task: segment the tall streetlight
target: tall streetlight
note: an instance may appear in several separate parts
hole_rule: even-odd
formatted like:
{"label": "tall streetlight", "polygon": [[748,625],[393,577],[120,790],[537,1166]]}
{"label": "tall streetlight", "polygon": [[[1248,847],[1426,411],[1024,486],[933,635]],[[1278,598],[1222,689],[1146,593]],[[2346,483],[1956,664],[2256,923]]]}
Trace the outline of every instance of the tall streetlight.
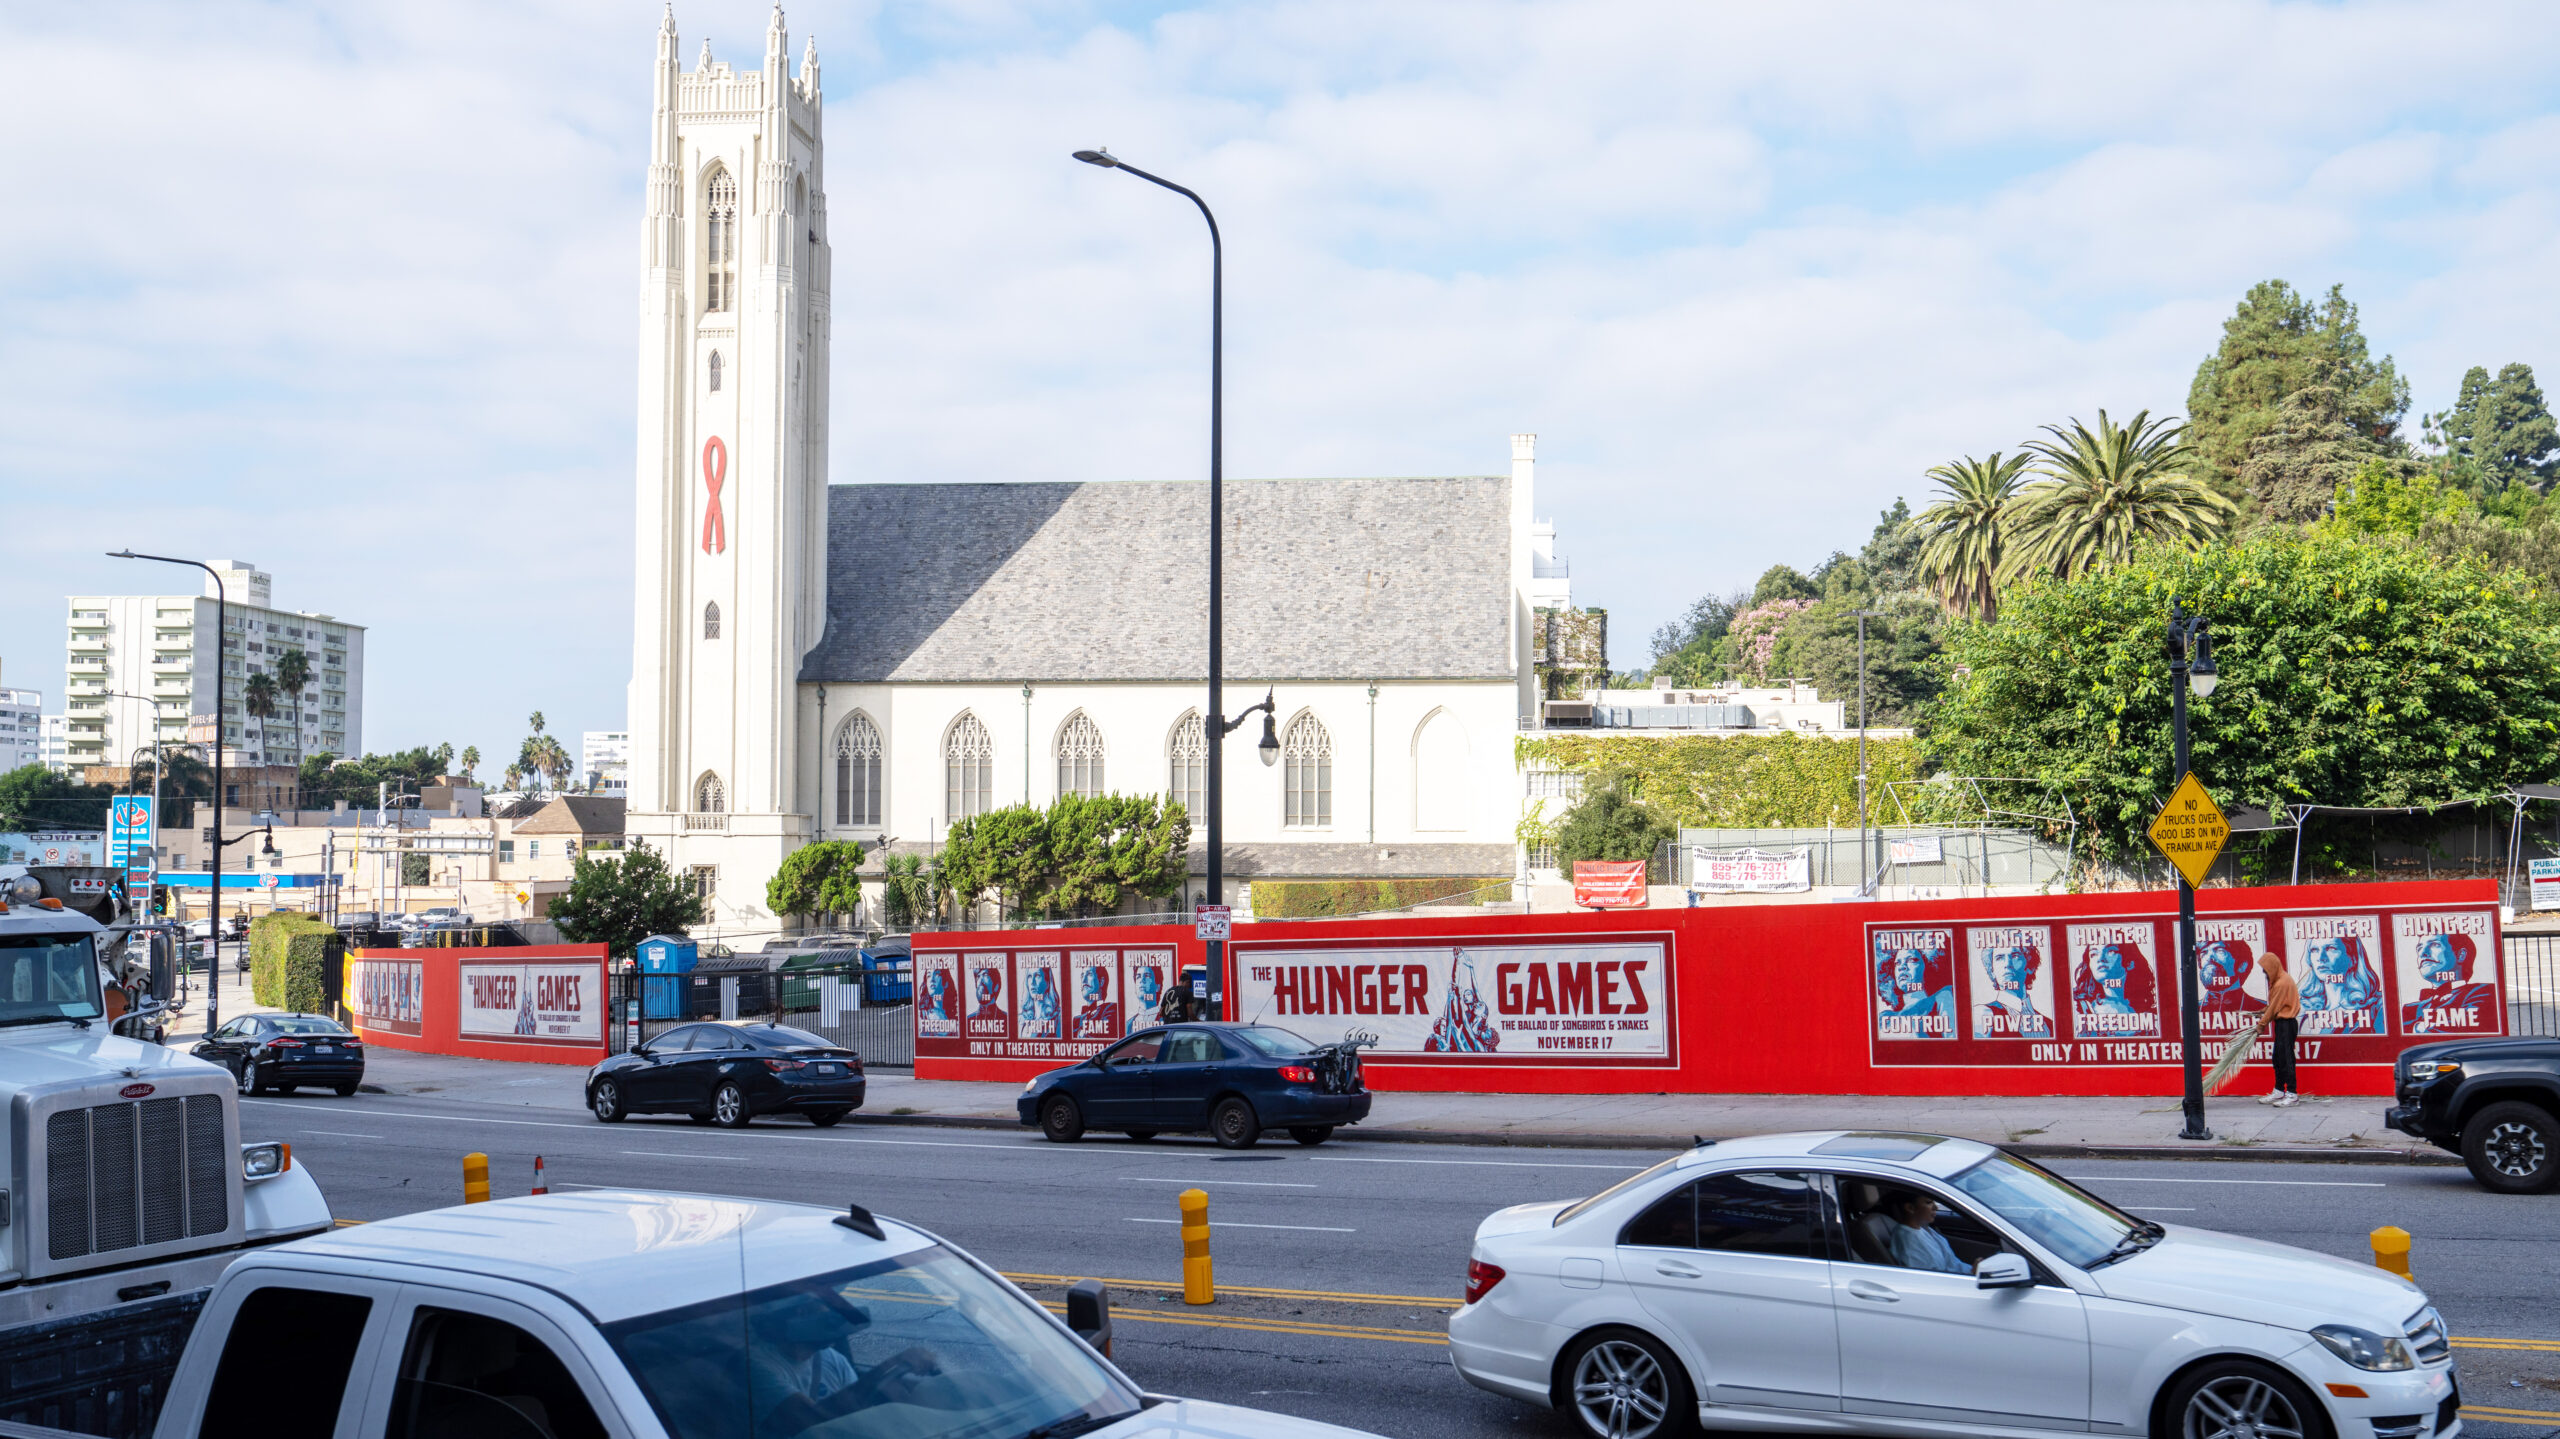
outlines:
{"label": "tall streetlight", "polygon": [[1858,713],[1859,717],[1857,790],[1859,811],[1862,874],[1859,893],[1863,897],[1871,894],[1873,881],[1880,873],[1880,867],[1874,863],[1869,830],[1869,790],[1867,750],[1868,709],[1867,704],[1867,620],[1881,612],[1860,610],[1853,613],[1858,622]]}
{"label": "tall streetlight", "polygon": [[[1212,245],[1212,352],[1210,400],[1208,670],[1206,789],[1207,904],[1223,905],[1223,739],[1259,708],[1265,715],[1265,731],[1258,750],[1265,766],[1275,764],[1279,752],[1273,696],[1227,720],[1223,714],[1222,559],[1222,345],[1222,243],[1212,211],[1195,191],[1130,165],[1102,149],[1073,151],[1074,159],[1108,169],[1117,169],[1190,199],[1206,221]],[[1211,1015],[1224,1017],[1223,942],[1207,942]]]}
{"label": "tall streetlight", "polygon": [[213,841],[210,846],[208,975],[206,1032],[209,1036],[219,1025],[220,946],[221,942],[220,905],[222,853],[228,842],[222,838],[224,801],[223,725],[225,716],[226,682],[223,651],[227,641],[227,590],[220,573],[202,561],[137,553],[129,550],[110,552],[108,556],[193,566],[204,571],[216,586],[217,620],[215,631],[215,690],[213,752]]}
{"label": "tall streetlight", "polygon": [[[2185,782],[2190,770],[2187,704],[2190,688],[2198,699],[2211,696],[2217,680],[2209,628],[2204,617],[2187,614],[2174,597],[2164,645],[2173,678],[2173,711],[2174,789]],[[2179,872],[2178,966],[2182,1023],[2181,1049],[2184,1078],[2182,1139],[2209,1140],[2214,1136],[2206,1125],[2199,1026],[2199,985],[2196,960],[2194,886]]]}

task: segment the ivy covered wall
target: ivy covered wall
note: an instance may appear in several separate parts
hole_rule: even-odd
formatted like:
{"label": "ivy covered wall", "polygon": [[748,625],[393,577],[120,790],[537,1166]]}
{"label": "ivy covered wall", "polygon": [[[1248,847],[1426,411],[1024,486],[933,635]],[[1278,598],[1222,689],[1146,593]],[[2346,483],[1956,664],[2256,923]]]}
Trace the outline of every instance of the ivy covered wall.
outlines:
{"label": "ivy covered wall", "polygon": [[[1615,771],[1631,777],[1640,798],[1677,826],[1701,828],[1814,827],[1857,823],[1858,744],[1853,740],[1814,739],[1793,734],[1762,736],[1688,734],[1642,737],[1549,732],[1515,741],[1521,765],[1589,775]],[[1921,742],[1911,738],[1871,739],[1867,746],[1870,784],[1877,803],[1883,805],[1885,783],[1925,778]],[[1541,812],[1523,825],[1523,842],[1538,842],[1533,830],[1553,824],[1569,804],[1544,800]]]}

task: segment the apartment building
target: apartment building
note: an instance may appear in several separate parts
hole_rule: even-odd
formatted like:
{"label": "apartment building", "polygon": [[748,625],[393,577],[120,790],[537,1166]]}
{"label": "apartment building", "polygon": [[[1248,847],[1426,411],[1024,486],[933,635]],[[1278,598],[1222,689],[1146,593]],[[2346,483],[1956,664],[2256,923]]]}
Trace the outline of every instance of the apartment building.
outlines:
{"label": "apartment building", "polygon": [[618,795],[627,792],[630,751],[629,731],[585,731],[582,736],[580,772],[589,791]]}
{"label": "apartment building", "polygon": [[[216,583],[208,576],[201,594],[70,597],[64,762],[70,767],[125,763],[154,740],[210,742],[218,729],[222,745],[250,766],[293,766],[309,753],[361,754],[364,627],[328,615],[275,608],[270,575],[247,562],[213,561],[227,602],[220,656],[226,700],[218,720],[214,713]],[[259,675],[273,679],[280,662],[297,650],[307,658],[309,677],[299,693],[278,692],[267,716],[253,713],[248,681]]]}
{"label": "apartment building", "polygon": [[43,762],[43,731],[42,694],[38,691],[0,687],[0,773]]}

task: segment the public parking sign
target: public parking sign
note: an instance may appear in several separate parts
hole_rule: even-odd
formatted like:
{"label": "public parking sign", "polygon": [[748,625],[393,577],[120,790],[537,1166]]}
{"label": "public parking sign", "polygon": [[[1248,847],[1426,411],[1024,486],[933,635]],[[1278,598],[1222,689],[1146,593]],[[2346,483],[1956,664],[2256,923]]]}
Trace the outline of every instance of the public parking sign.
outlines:
{"label": "public parking sign", "polygon": [[1195,927],[1197,937],[1203,940],[1227,940],[1231,938],[1232,924],[1232,908],[1225,905],[1202,905],[1195,910]]}
{"label": "public parking sign", "polygon": [[2535,911],[2560,909],[2560,859],[2536,859],[2529,862],[2531,886],[2531,908]]}

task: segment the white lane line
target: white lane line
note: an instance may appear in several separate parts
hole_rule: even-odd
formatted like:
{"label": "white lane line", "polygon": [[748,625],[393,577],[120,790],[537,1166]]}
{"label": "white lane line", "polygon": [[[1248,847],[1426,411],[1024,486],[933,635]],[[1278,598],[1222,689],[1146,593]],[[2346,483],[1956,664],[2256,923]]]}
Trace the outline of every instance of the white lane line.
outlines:
{"label": "white lane line", "polygon": [[[1341,1227],[1244,1223],[1223,1220],[1214,1227],[1310,1232],[1355,1233],[1357,1229]],[[1125,1217],[1126,1222],[1178,1225],[1184,1222],[1180,1219]]]}
{"label": "white lane line", "polygon": [[1271,1187],[1313,1189],[1321,1186],[1309,1183],[1244,1181],[1240,1180],[1210,1179],[1200,1180],[1164,1177],[1130,1176],[1128,1182],[1196,1185],[1201,1186],[1216,1185],[1226,1187]]}
{"label": "white lane line", "polygon": [[2145,1205],[2139,1211],[2143,1213],[2172,1212],[2196,1212],[2195,1207],[2167,1206],[2159,1206]]}
{"label": "white lane line", "polygon": [[2126,1183],[2201,1184],[2228,1185],[2310,1187],[2389,1187],[2382,1181],[2321,1181],[2113,1176],[2062,1176],[2076,1183],[2094,1185]]}
{"label": "white lane line", "polygon": [[695,1153],[656,1151],[626,1151],[618,1151],[625,1156],[651,1157],[665,1157],[685,1159],[720,1158],[745,1158],[746,1156],[707,1155]]}
{"label": "white lane line", "polygon": [[1307,1157],[1310,1162],[1332,1162],[1458,1166],[1520,1167],[1637,1172],[1649,1166],[1517,1161],[1377,1158],[1317,1155]]}
{"label": "white lane line", "polygon": [[353,1138],[367,1140],[386,1140],[387,1136],[368,1134],[310,1129],[296,1131],[303,1134]]}

